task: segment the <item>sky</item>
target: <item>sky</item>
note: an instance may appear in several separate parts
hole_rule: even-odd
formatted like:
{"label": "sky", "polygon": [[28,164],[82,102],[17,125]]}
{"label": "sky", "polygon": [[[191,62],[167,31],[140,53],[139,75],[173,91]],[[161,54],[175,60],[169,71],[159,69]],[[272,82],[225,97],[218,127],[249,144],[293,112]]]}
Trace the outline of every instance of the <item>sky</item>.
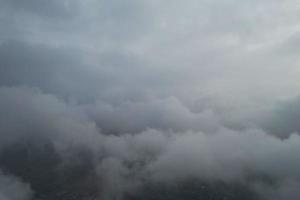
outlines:
{"label": "sky", "polygon": [[[299,171],[300,127],[298,120],[300,116],[300,60],[298,54],[300,50],[300,4],[294,0],[219,0],[191,0],[187,1],[171,0],[29,0],[25,1],[9,0],[0,0],[0,154],[5,154],[7,148],[17,147],[20,141],[30,141],[35,145],[48,141],[64,162],[73,162],[72,158],[79,149],[86,149],[92,157],[94,170],[101,182],[102,200],[121,200],[125,191],[133,190],[145,181],[156,182],[177,182],[191,177],[203,180],[214,180],[228,182],[243,182],[263,199],[281,200],[286,199],[295,200],[300,198],[300,175]],[[28,200],[34,198],[35,189],[29,181],[3,168],[0,158],[0,197],[6,200]],[[249,176],[259,175],[269,176],[276,184],[267,183],[259,179],[249,180]],[[130,167],[125,163],[131,163],[134,167]]]}

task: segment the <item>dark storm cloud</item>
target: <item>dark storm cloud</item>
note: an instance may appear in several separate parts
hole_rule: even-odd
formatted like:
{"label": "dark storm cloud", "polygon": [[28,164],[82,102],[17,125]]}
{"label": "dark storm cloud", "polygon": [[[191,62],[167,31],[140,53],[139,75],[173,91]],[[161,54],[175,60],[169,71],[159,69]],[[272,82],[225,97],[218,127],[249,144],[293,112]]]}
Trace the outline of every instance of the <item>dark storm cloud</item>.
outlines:
{"label": "dark storm cloud", "polygon": [[[99,63],[96,65],[93,63],[89,63],[86,53],[75,49],[49,47],[49,46],[41,44],[31,44],[27,42],[15,41],[5,41],[0,47],[0,58],[2,62],[0,68],[0,81],[1,85],[10,86],[20,85],[25,86],[38,87],[44,91],[54,93],[64,97],[73,97],[80,100],[86,100],[93,99],[98,96],[107,96],[120,94],[125,96],[126,91],[129,92],[130,88],[136,88],[137,92],[145,90],[152,85],[158,85],[157,81],[162,82],[158,77],[154,77],[152,72],[142,71],[140,68],[140,61],[129,55],[123,55],[122,52],[109,52],[101,54],[97,59]],[[131,77],[130,69],[134,71],[136,77]],[[141,85],[137,85],[137,82],[142,82]],[[130,95],[124,98],[131,98]]]}
{"label": "dark storm cloud", "polygon": [[278,102],[276,106],[273,107],[263,119],[259,123],[259,124],[271,133],[283,138],[285,138],[294,133],[299,134],[300,130],[300,126],[299,125],[298,120],[300,116],[299,103],[299,97],[295,97],[295,98]]}
{"label": "dark storm cloud", "polygon": [[58,1],[60,0],[48,1],[44,0],[40,1],[36,0],[23,1],[13,0],[1,0],[1,2],[5,9],[11,9],[16,13],[20,12],[26,14],[26,13],[35,14],[40,16],[51,17],[64,17],[68,16],[68,15],[73,12],[69,12],[75,8],[76,8],[76,1],[72,2],[68,0]]}
{"label": "dark storm cloud", "polygon": [[208,132],[212,132],[219,128],[220,120],[214,111],[213,111],[208,108],[198,112],[194,112],[184,105],[176,97],[169,97],[160,99],[156,98],[152,98],[141,101],[128,101],[118,105],[114,105],[103,102],[97,102],[96,105],[88,106],[87,110],[96,122],[103,132],[113,133],[117,134],[122,133],[134,133],[142,131],[148,128],[155,128],[165,130],[171,130],[175,132],[189,130],[202,130]]}
{"label": "dark storm cloud", "polygon": [[[37,90],[26,88],[1,88],[1,129],[1,147],[4,149],[25,139],[33,142],[46,141],[53,145],[55,150],[66,163],[73,162],[72,158],[78,149],[85,149],[93,155],[94,168],[102,185],[102,192],[103,198],[122,197],[123,191],[129,191],[137,187],[145,180],[153,182],[172,182],[181,181],[191,177],[206,180],[232,182],[246,182],[250,188],[256,188],[257,192],[269,196],[279,193],[283,195],[300,195],[296,193],[288,193],[295,185],[299,184],[300,176],[298,171],[300,158],[298,153],[299,135],[294,134],[283,140],[259,130],[251,130],[235,131],[227,129],[216,122],[217,130],[212,133],[199,131],[199,132],[183,130],[178,132],[160,130],[158,125],[151,130],[144,126],[144,130],[134,134],[124,133],[117,135],[102,134],[96,125],[95,121],[91,120],[83,107],[79,105],[68,104],[52,95],[44,94]],[[166,117],[175,116],[173,112],[180,116],[180,105],[174,105],[164,111],[159,111]],[[274,190],[273,185],[252,177],[260,174],[272,178],[278,188]],[[173,119],[175,123],[168,126],[175,128],[174,124],[191,120],[188,116]],[[133,121],[142,125],[140,121],[141,116],[129,115],[128,122]],[[210,114],[204,111],[201,115],[209,117]],[[270,193],[264,193],[261,188],[265,188]],[[114,120],[107,120],[106,123],[115,123]]]}
{"label": "dark storm cloud", "polygon": [[27,200],[31,199],[32,193],[32,192],[29,185],[24,183],[20,180],[17,178],[13,176],[3,174],[2,170],[1,172],[0,170],[0,198],[4,200]]}
{"label": "dark storm cloud", "polygon": [[[300,195],[296,188],[300,186],[299,161],[299,127],[296,122],[299,117],[298,99],[292,99],[299,94],[299,76],[297,52],[299,8],[293,1],[230,1],[226,2],[192,0],[188,2],[178,1],[97,0],[77,1],[1,0],[0,5],[0,135],[0,193],[5,200],[28,200],[32,194],[37,198],[55,199],[66,191],[88,193],[105,200],[126,198],[126,194],[134,191],[138,193],[148,184],[153,185],[181,183],[189,179],[197,179],[207,184],[219,182],[233,188],[237,184],[265,199],[297,199]],[[278,101],[291,102],[278,105]]]}
{"label": "dark storm cloud", "polygon": [[[0,47],[0,57],[2,62],[0,67],[1,85],[5,85],[9,86],[20,85],[38,87],[46,91],[52,92],[60,95],[67,94],[67,90],[72,91],[74,93],[82,91],[82,88],[76,86],[76,81],[81,82],[81,85],[84,85],[84,79],[91,82],[89,85],[93,82],[92,78],[85,77],[87,75],[83,68],[79,54],[80,53],[70,49],[63,50],[58,48],[52,48],[45,45],[30,44],[26,42],[16,41],[5,41]],[[72,88],[67,85],[71,84]],[[95,85],[95,76],[94,78],[94,82]]]}

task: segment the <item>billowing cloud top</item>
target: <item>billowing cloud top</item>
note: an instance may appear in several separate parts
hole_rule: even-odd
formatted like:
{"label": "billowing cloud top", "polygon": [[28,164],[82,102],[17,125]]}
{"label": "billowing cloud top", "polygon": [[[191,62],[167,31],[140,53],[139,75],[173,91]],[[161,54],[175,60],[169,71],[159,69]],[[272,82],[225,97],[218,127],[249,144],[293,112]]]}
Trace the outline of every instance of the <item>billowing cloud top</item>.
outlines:
{"label": "billowing cloud top", "polygon": [[0,0],[0,198],[7,200],[44,200],[75,197],[84,200],[88,198],[127,200],[159,198],[150,196],[156,193],[164,195],[164,191],[186,200],[185,193],[173,193],[186,187],[201,191],[196,198],[206,198],[215,193],[230,199],[250,199],[295,200],[300,198],[299,152],[300,148],[299,101],[300,74],[298,53],[300,42],[299,32],[300,4],[292,0],[237,1],[191,0],[187,2],[176,0],[171,1],[117,0]]}

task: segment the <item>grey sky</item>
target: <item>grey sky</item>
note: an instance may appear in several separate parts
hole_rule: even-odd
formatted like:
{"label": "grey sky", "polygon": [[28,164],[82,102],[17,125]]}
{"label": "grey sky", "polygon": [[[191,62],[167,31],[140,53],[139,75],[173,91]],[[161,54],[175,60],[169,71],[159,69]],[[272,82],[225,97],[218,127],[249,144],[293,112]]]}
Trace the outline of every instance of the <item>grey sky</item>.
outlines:
{"label": "grey sky", "polygon": [[[42,138],[51,142],[58,154],[67,160],[78,149],[84,148],[91,152],[95,170],[101,178],[107,181],[105,198],[109,199],[111,194],[120,193],[139,184],[141,180],[158,181],[180,180],[191,176],[209,180],[244,181],[267,199],[298,199],[300,195],[295,189],[300,183],[298,155],[300,143],[299,136],[299,91],[300,83],[299,58],[300,4],[293,0],[243,0],[218,1],[214,0],[167,1],[123,0],[30,0],[26,1],[0,0],[0,151],[24,139]],[[249,174],[264,174],[277,180],[278,189],[258,180],[247,183]],[[125,162],[145,164],[133,169],[126,166]],[[117,179],[119,187],[111,187]],[[19,197],[6,198],[10,200],[19,200]],[[0,197],[3,190],[0,181]],[[12,175],[3,173],[6,178]]]}

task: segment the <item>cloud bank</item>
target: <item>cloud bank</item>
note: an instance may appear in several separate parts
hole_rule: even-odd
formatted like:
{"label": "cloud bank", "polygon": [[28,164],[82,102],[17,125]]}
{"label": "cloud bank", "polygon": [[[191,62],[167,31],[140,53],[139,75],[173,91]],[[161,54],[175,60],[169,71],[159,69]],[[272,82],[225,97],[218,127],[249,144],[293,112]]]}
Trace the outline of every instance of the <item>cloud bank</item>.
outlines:
{"label": "cloud bank", "polygon": [[89,199],[126,200],[162,198],[166,199],[191,198],[185,195],[197,194],[194,199],[212,198],[290,200],[299,199],[300,176],[299,172],[300,162],[299,152],[300,142],[298,119],[299,83],[298,57],[299,5],[292,1],[221,1],[192,0],[188,2],[177,1],[97,0],[29,1],[23,2],[0,0],[0,67],[0,197],[8,200]]}

